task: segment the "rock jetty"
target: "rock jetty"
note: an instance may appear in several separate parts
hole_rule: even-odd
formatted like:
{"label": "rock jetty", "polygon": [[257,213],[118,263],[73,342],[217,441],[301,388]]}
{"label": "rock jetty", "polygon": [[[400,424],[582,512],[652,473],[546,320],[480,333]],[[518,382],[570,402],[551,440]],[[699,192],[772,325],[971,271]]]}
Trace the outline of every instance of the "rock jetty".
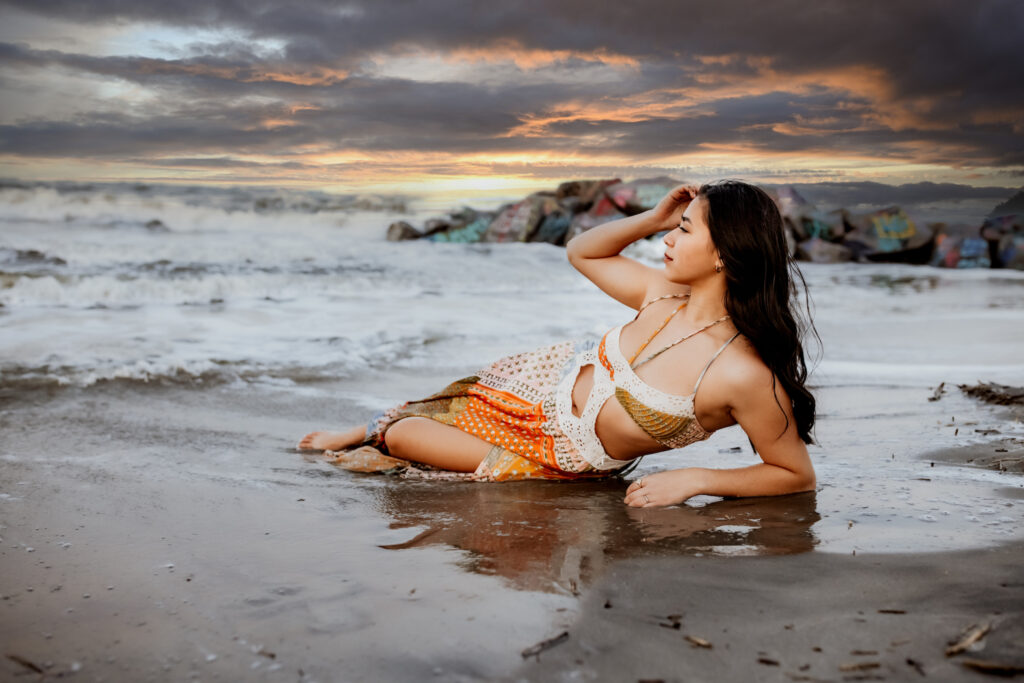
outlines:
{"label": "rock jetty", "polygon": [[[994,209],[981,225],[967,226],[917,222],[898,205],[868,213],[854,213],[844,209],[821,211],[789,185],[766,190],[776,200],[784,219],[792,255],[799,260],[823,263],[854,261],[923,264],[954,268],[1012,268],[1024,270],[1024,190]],[[519,201],[503,205],[495,211],[479,211],[466,206],[446,216],[428,219],[420,228],[402,220],[389,225],[386,239],[394,241],[421,239],[438,242],[544,242],[562,246],[577,235],[603,223],[652,209],[667,192],[683,181],[664,176],[624,182],[620,179],[576,180],[561,183],[554,191],[536,191]]]}

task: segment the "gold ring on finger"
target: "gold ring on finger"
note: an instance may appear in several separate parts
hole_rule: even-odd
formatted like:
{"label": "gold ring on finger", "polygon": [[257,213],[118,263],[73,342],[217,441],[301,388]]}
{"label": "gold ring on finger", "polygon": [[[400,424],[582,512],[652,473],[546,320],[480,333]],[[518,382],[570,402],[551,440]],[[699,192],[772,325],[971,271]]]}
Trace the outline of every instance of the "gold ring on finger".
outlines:
{"label": "gold ring on finger", "polygon": [[645,493],[644,495],[645,503],[648,504],[650,504],[650,502],[649,498]]}

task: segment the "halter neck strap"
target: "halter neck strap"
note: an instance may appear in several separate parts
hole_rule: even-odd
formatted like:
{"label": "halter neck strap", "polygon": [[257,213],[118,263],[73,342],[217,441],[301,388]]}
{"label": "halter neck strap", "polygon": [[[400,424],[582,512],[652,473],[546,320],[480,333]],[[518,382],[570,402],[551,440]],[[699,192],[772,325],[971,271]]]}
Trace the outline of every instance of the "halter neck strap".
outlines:
{"label": "halter neck strap", "polygon": [[705,366],[699,376],[695,385],[693,393],[695,395],[707,371],[711,365],[732,341],[738,337],[740,333],[738,331],[722,345],[711,358]]}
{"label": "halter neck strap", "polygon": [[[728,319],[730,317],[728,314],[672,342],[634,366],[630,360],[631,369],[635,370],[642,365],[652,360],[659,355],[670,348]],[[632,357],[635,359],[639,352]]]}
{"label": "halter neck strap", "polygon": [[[634,361],[653,339],[668,323],[672,318],[677,313],[688,304],[688,296],[676,309],[672,311],[652,334],[645,340],[628,360],[630,364]],[[638,311],[637,317],[646,306],[646,305]],[[653,299],[648,305],[659,299]],[[658,297],[661,298],[668,298],[666,297]]]}
{"label": "halter neck strap", "polygon": [[643,311],[645,309],[650,305],[657,301],[668,298],[683,298],[688,300],[690,296],[689,294],[666,294],[654,298],[642,305],[634,318],[635,321]]}

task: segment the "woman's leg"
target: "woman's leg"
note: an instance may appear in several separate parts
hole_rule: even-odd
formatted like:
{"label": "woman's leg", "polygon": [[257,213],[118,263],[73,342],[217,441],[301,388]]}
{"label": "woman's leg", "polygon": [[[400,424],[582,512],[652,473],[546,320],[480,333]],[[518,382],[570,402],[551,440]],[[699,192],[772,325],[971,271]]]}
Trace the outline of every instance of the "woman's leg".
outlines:
{"label": "woman's leg", "polygon": [[298,444],[298,449],[325,450],[339,450],[352,447],[362,442],[368,425],[364,424],[344,432],[317,431],[306,435]]}
{"label": "woman's leg", "polygon": [[489,443],[458,428],[423,417],[405,417],[390,425],[385,433],[384,439],[390,454],[396,457],[429,465],[447,470],[461,472],[474,472],[493,446]]}

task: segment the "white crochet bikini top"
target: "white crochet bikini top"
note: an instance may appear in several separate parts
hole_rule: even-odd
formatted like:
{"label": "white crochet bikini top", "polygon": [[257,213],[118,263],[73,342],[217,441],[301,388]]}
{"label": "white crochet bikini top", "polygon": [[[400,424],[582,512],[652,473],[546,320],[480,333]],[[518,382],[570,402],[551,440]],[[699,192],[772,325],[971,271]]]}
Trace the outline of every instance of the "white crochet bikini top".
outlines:
{"label": "white crochet bikini top", "polygon": [[[740,333],[735,334],[718,349],[702,370],[691,394],[684,396],[665,393],[647,384],[635,373],[635,369],[675,345],[729,318],[725,316],[673,342],[632,367],[620,350],[619,339],[624,323],[607,332],[596,349],[589,349],[580,354],[573,371],[565,377],[558,393],[558,414],[564,430],[588,462],[597,469],[607,470],[620,468],[632,462],[609,457],[596,434],[596,418],[606,401],[614,395],[626,411],[642,429],[658,442],[669,448],[680,448],[711,437],[695,417],[694,399],[701,382],[711,364]],[[594,384],[580,417],[572,414],[572,389],[580,369],[589,364],[594,364]],[[651,300],[638,311],[637,316],[651,303],[663,298],[685,297],[685,295],[667,295]],[[634,355],[634,360],[649,343],[649,338]]]}

